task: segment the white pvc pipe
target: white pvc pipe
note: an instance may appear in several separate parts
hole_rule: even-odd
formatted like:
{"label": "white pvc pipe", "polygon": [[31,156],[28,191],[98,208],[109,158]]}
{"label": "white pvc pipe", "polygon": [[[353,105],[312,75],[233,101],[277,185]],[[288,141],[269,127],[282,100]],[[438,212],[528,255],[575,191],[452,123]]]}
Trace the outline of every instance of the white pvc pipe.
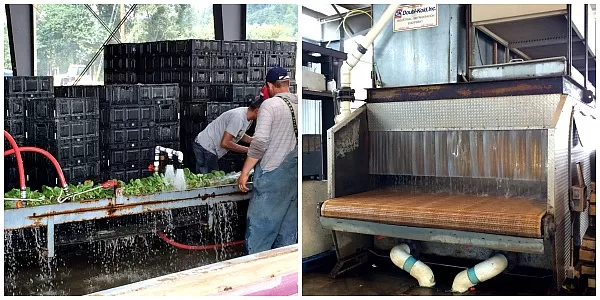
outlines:
{"label": "white pvc pipe", "polygon": [[455,278],[453,283],[452,290],[454,292],[464,293],[470,288],[481,282],[483,282],[495,277],[504,271],[508,265],[508,259],[502,254],[497,254],[492,257],[476,265],[472,268],[460,272]]}
{"label": "white pvc pipe", "polygon": [[433,287],[435,284],[435,280],[434,275],[432,271],[427,265],[422,262],[417,260],[412,256],[410,254],[410,249],[408,245],[404,244],[396,245],[390,252],[390,257],[392,261],[395,265],[409,273],[413,277],[418,280],[419,285],[422,287]]}
{"label": "white pvc pipe", "polygon": [[179,163],[183,163],[183,158],[184,160],[183,154],[181,151],[177,151],[173,149],[167,148],[161,146],[157,146],[155,147],[154,166],[154,172],[158,174],[159,162],[159,156],[161,152],[165,152],[168,156],[170,160],[171,159],[173,155],[177,156]]}

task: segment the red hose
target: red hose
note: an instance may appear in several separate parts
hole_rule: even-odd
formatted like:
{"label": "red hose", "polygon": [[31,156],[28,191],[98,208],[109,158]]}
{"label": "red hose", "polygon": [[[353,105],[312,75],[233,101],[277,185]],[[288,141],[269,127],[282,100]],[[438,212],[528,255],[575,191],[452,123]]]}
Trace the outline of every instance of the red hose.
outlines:
{"label": "red hose", "polygon": [[6,156],[22,152],[33,152],[41,154],[45,156],[51,161],[56,170],[61,184],[63,188],[67,188],[68,186],[63,173],[62,169],[59,164],[53,156],[48,152],[42,149],[34,147],[17,147],[17,148],[5,151],[4,154]]}
{"label": "red hose", "polygon": [[17,166],[19,175],[19,182],[21,190],[21,198],[25,198],[26,185],[25,180],[25,174],[24,169],[23,162],[20,149],[13,137],[5,130],[4,132],[4,136],[8,141],[13,149],[13,153],[15,153],[17,162]]}
{"label": "red hose", "polygon": [[164,233],[159,231],[157,234],[162,240],[171,245],[181,249],[190,250],[208,250],[216,248],[220,248],[225,247],[243,244],[246,242],[244,240],[240,241],[228,242],[230,243],[216,244],[210,245],[194,246],[186,245],[178,243],[171,239],[167,237]]}

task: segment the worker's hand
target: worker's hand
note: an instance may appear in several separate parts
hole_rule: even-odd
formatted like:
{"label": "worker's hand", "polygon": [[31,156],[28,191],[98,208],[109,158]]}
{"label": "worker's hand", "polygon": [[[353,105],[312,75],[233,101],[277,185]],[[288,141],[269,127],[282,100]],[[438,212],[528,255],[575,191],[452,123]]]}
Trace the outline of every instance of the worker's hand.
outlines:
{"label": "worker's hand", "polygon": [[240,177],[238,179],[238,186],[241,192],[248,192],[247,183],[249,176],[249,174],[247,173],[242,172],[240,175]]}

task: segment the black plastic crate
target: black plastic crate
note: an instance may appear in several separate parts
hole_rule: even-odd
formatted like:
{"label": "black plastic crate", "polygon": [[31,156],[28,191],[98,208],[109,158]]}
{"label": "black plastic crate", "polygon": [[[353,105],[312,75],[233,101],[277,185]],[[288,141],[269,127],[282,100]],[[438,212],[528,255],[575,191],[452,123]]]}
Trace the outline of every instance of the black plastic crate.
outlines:
{"label": "black plastic crate", "polygon": [[[98,161],[100,159],[99,146],[99,139],[85,139],[80,141],[56,141],[47,145],[44,149],[52,154],[57,160],[61,166],[66,166],[82,164]],[[46,157],[37,154],[36,159],[36,165],[47,165],[49,162]]]}
{"label": "black plastic crate", "polygon": [[211,72],[211,84],[224,84],[231,83],[231,74],[229,70],[214,70],[212,71]]}
{"label": "black plastic crate", "polygon": [[180,99],[182,102],[187,101],[185,102],[196,101],[206,101],[209,99],[210,89],[210,85],[208,84],[191,83],[191,84],[180,85]]}
{"label": "black plastic crate", "polygon": [[174,142],[178,142],[180,138],[180,132],[179,128],[180,128],[179,122],[174,122],[172,123],[163,123],[155,125],[155,141],[159,146],[161,143]]}
{"label": "black plastic crate", "polygon": [[58,86],[54,88],[54,96],[62,98],[92,98],[101,99],[102,101],[106,99],[106,87],[101,85],[91,85],[89,86]]}
{"label": "black plastic crate", "polygon": [[156,118],[156,113],[157,107],[153,105],[123,106],[109,106],[103,105],[101,112],[101,123],[103,127],[124,128],[146,127],[153,126]]}
{"label": "black plastic crate", "polygon": [[253,67],[257,67],[262,68],[266,67],[266,63],[265,58],[266,60],[266,55],[263,53],[249,53],[248,56],[248,67],[252,68]]}
{"label": "black plastic crate", "polygon": [[27,122],[26,126],[27,130],[26,139],[27,144],[36,145],[36,146],[48,144],[58,140],[59,141],[64,141],[68,140],[79,141],[87,139],[97,139],[99,135],[99,123],[97,119],[85,119],[87,120],[64,121]]}
{"label": "black plastic crate", "polygon": [[130,70],[135,71],[139,67],[138,65],[139,59],[138,59],[134,57],[114,57],[110,58],[110,57],[104,59],[104,69],[121,70]]}
{"label": "black plastic crate", "polygon": [[191,46],[191,53],[220,53],[221,51],[222,41],[210,40],[206,40],[192,39],[194,40],[190,40]]}
{"label": "black plastic crate", "polygon": [[286,68],[288,72],[288,76],[289,76],[291,80],[295,80],[296,78],[296,68]]}
{"label": "black plastic crate", "polygon": [[[99,175],[101,174],[100,167],[100,162],[91,162],[85,164],[62,168],[67,183],[75,185],[83,183],[87,180],[91,180],[95,182],[99,182]],[[38,168],[39,173],[40,172],[39,176],[38,181],[43,182],[47,185],[52,186],[59,186],[60,184],[57,176],[55,171],[48,168]],[[46,176],[46,180],[42,179]]]}
{"label": "black plastic crate", "polygon": [[222,49],[221,49],[223,53],[245,53],[249,51],[249,43],[246,41],[222,41]]}
{"label": "black plastic crate", "polygon": [[154,137],[154,131],[152,127],[143,127],[141,128],[113,128],[105,130],[101,133],[100,147],[110,149],[131,149],[143,147],[151,147],[155,144]]}
{"label": "black plastic crate", "polygon": [[159,123],[170,122],[178,122],[179,120],[180,105],[177,101],[172,103],[166,103],[158,104],[155,108],[155,122]]}
{"label": "black plastic crate", "polygon": [[132,71],[110,70],[105,70],[105,84],[110,85],[131,85],[139,83],[139,77],[137,72]]}
{"label": "black plastic crate", "polygon": [[210,84],[211,80],[211,70],[197,70],[191,69],[193,70],[189,70],[173,71],[171,73],[171,82],[180,83],[199,83]]}
{"label": "black plastic crate", "polygon": [[206,117],[207,107],[207,103],[181,103],[181,117],[182,123],[187,122],[189,119],[198,121],[202,121]]}
{"label": "black plastic crate", "polygon": [[231,73],[231,82],[235,84],[238,83],[246,83],[248,80],[248,70],[246,69],[242,69],[244,70],[232,70]]}
{"label": "black plastic crate", "polygon": [[6,97],[5,100],[5,118],[25,118],[26,102],[25,98],[11,97]]}
{"label": "black plastic crate", "polygon": [[234,70],[237,69],[246,69],[250,66],[248,64],[248,60],[249,60],[247,55],[231,55],[229,59],[229,63],[230,69]]}
{"label": "black plastic crate", "polygon": [[271,51],[276,52],[295,52],[297,51],[296,42],[290,42],[276,41],[272,41],[271,44]]}
{"label": "black plastic crate", "polygon": [[271,41],[257,40],[251,40],[253,41],[249,41],[249,50],[252,52],[268,52],[272,51],[271,48]]}
{"label": "black plastic crate", "polygon": [[[23,146],[27,146],[26,139],[25,135],[19,135],[13,134],[9,131],[9,132],[19,147]],[[13,148],[11,146],[7,139],[4,139],[4,149],[5,151]],[[11,156],[5,156],[5,160],[7,158],[12,158],[16,157],[13,155],[9,155]],[[22,152],[21,155],[23,156],[25,153]],[[5,127],[5,131],[6,129],[7,131],[9,130]],[[5,126],[6,126],[6,120],[5,122]]]}
{"label": "black plastic crate", "polygon": [[42,99],[29,99],[27,102],[27,114],[28,119],[34,121],[60,119],[93,119],[99,117],[99,101],[95,98],[44,98]]}
{"label": "black plastic crate", "polygon": [[139,54],[139,48],[140,44],[134,43],[122,43],[118,44],[111,44],[105,45],[104,50],[104,56],[113,57],[128,57],[135,56]]}
{"label": "black plastic crate", "polygon": [[231,85],[226,85],[223,84],[219,85],[211,85],[210,88],[210,101],[215,102],[231,102],[232,100],[232,90]]}
{"label": "black plastic crate", "polygon": [[219,70],[228,69],[230,66],[229,58],[227,55],[223,54],[217,54],[211,56],[211,69],[215,70]]}
{"label": "black plastic crate", "polygon": [[262,67],[262,68],[257,67],[253,67],[248,69],[248,82],[251,83],[260,83],[265,82],[266,76],[266,68]]}
{"label": "black plastic crate", "polygon": [[187,139],[194,140],[197,135],[208,126],[209,122],[206,121],[205,116],[203,121],[196,118],[182,119],[186,121],[181,123],[181,136],[180,140],[185,140]]}
{"label": "black plastic crate", "polygon": [[5,119],[5,125],[4,130],[5,130],[14,137],[17,136],[25,136],[26,127],[25,126],[25,119],[23,118],[14,118],[10,119]]}
{"label": "black plastic crate", "polygon": [[276,67],[279,66],[280,61],[279,60],[279,55],[275,53],[270,53],[265,55],[265,66],[268,68]]}
{"label": "black plastic crate", "polygon": [[153,160],[154,156],[154,147],[147,147],[145,148],[132,149],[114,150],[107,150],[103,151],[102,158],[102,164],[106,166],[111,170],[116,171],[124,170],[128,168],[136,168],[143,167],[145,163]]}
{"label": "black plastic crate", "polygon": [[49,76],[12,76],[10,77],[5,77],[5,94],[11,95],[44,93],[45,94],[52,94],[54,86],[53,81],[53,77]]}
{"label": "black plastic crate", "polygon": [[253,101],[255,97],[259,95],[262,85],[255,85],[237,84],[232,86],[232,102],[237,103],[243,104],[247,104]]}
{"label": "black plastic crate", "polygon": [[279,66],[283,67],[284,68],[295,68],[296,64],[296,56],[292,54],[281,54],[279,57]]}
{"label": "black plastic crate", "polygon": [[204,55],[192,55],[191,58],[191,66],[192,68],[201,69],[210,69],[211,63],[211,61],[210,56]]}
{"label": "black plastic crate", "polygon": [[106,97],[105,102],[115,105],[139,104],[139,87],[136,85],[120,85],[114,85],[106,86]]}
{"label": "black plastic crate", "polygon": [[139,97],[139,103],[145,103],[151,101],[155,103],[179,101],[179,88],[177,84],[161,84],[157,85],[139,85],[139,89],[138,93]]}

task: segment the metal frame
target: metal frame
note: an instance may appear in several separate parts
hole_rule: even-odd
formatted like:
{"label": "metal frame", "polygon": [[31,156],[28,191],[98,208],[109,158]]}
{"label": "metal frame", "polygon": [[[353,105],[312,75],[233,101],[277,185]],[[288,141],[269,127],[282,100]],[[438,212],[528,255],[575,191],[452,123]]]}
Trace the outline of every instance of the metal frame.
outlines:
{"label": "metal frame", "polygon": [[217,203],[248,200],[251,195],[239,191],[237,185],[226,185],[222,186],[197,189],[180,192],[170,192],[134,197],[124,197],[117,189],[117,196],[111,199],[92,200],[18,209],[4,210],[4,231],[46,226],[48,235],[48,257],[54,257],[54,225],[69,223],[108,218],[145,213],[163,211],[202,205],[213,205]]}
{"label": "metal frame", "polygon": [[[35,39],[34,26],[35,18],[34,9],[32,4],[6,4],[5,6],[9,43],[13,76],[30,76],[34,75],[35,69]],[[21,14],[24,9],[28,12],[25,16]],[[14,26],[13,19],[18,22],[17,26]],[[14,37],[17,37],[16,42]]]}
{"label": "metal frame", "polygon": [[[246,4],[214,4],[213,8],[215,39],[218,40],[247,40],[246,18],[247,10]],[[223,20],[229,20],[226,22]],[[239,22],[239,24],[235,23]]]}
{"label": "metal frame", "polygon": [[354,220],[320,217],[320,221],[323,227],[331,230],[345,232],[365,234],[374,236],[378,235],[397,238],[430,242],[438,242],[443,243],[468,245],[496,250],[517,252],[521,253],[544,254],[544,239],[527,238],[472,232],[453,230],[412,227]]}

